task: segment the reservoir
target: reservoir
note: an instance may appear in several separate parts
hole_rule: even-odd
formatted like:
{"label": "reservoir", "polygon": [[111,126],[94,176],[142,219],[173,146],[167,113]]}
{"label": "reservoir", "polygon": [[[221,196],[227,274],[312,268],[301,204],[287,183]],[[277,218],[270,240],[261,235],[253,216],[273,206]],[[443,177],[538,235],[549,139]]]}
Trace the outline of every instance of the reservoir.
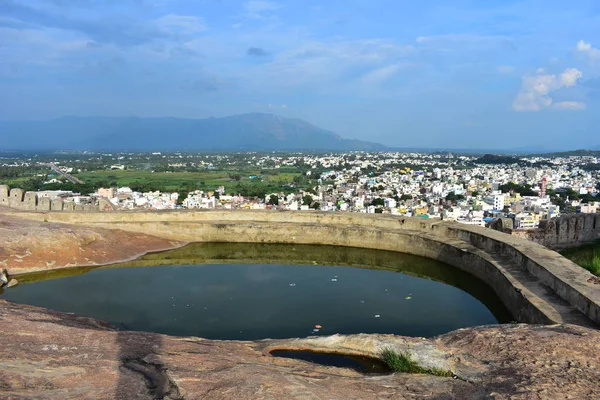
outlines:
{"label": "reservoir", "polygon": [[212,243],[189,245],[180,249],[148,255],[132,262],[92,269],[70,269],[27,275],[19,278],[20,284],[4,291],[0,297],[7,300],[105,320],[124,330],[148,331],[179,336],[195,336],[213,339],[252,340],[268,338],[284,338],[334,334],[383,333],[410,336],[430,337],[464,327],[510,321],[510,316],[488,286],[467,274],[448,265],[429,259],[392,252],[328,246]]}

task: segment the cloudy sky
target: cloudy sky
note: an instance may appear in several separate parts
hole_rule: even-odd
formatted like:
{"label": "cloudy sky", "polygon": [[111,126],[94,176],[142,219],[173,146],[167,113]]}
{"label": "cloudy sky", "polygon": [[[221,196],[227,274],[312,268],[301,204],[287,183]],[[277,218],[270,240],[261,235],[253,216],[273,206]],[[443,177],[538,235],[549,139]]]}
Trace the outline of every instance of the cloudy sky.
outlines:
{"label": "cloudy sky", "polygon": [[425,0],[419,1],[385,0],[0,0],[0,119],[46,119],[67,115],[208,117],[253,112],[268,112],[288,117],[298,117],[347,137],[376,141],[395,146],[478,148],[523,148],[570,149],[600,145],[600,0]]}

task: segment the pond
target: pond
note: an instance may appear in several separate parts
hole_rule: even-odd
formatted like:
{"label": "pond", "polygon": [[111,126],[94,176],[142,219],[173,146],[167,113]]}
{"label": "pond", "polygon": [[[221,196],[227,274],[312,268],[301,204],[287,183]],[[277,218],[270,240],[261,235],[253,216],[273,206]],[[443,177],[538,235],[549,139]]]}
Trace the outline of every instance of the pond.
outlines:
{"label": "pond", "polygon": [[148,255],[135,261],[92,269],[68,269],[19,277],[21,284],[4,292],[1,297],[10,301],[40,306],[55,310],[74,313],[107,321],[124,330],[152,331],[165,334],[220,339],[246,340],[360,333],[391,333],[399,335],[429,337],[464,327],[510,321],[511,317],[490,288],[473,277],[448,265],[432,260],[400,253],[328,246],[212,243],[189,245],[180,249]]}

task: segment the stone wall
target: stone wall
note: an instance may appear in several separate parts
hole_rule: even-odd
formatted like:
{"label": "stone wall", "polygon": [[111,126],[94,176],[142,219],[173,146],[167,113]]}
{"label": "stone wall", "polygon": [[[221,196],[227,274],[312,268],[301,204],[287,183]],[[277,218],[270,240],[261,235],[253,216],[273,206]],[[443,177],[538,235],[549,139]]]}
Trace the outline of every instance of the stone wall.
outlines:
{"label": "stone wall", "polygon": [[490,227],[517,237],[527,239],[545,246],[552,249],[562,249],[570,247],[574,247],[600,239],[600,214],[570,214],[548,220],[542,220],[538,229],[517,230],[508,228],[498,220],[493,223]]}
{"label": "stone wall", "polygon": [[4,206],[19,210],[32,211],[111,211],[115,210],[114,205],[104,198],[100,198],[97,204],[76,204],[73,202],[67,202],[60,199],[51,200],[44,197],[39,198],[35,192],[27,192],[18,188],[10,188],[6,185],[0,185],[0,206]]}
{"label": "stone wall", "polygon": [[590,273],[557,253],[535,243],[489,229],[445,221],[380,215],[307,211],[303,212],[243,211],[191,211],[88,213],[50,212],[43,213],[19,213],[26,218],[145,233],[162,238],[193,242],[233,242],[322,244],[396,251],[436,259],[472,274],[490,286],[518,321],[533,323],[575,323],[584,325],[591,322],[600,325],[600,288]]}

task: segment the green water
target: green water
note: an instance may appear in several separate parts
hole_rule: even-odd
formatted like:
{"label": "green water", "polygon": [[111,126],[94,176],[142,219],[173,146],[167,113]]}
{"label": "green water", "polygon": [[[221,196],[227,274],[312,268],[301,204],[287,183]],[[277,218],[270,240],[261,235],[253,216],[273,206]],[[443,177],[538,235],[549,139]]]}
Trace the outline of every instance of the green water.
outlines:
{"label": "green water", "polygon": [[[330,246],[212,243],[189,245],[179,249],[145,256],[135,261],[94,269],[54,271],[19,277],[21,284],[4,292],[1,297],[10,301],[41,306],[60,311],[71,312],[108,321],[123,329],[212,338],[245,340],[356,333],[391,333],[400,335],[429,337],[463,327],[509,321],[511,317],[489,287],[466,273],[434,260],[392,252]],[[316,332],[315,324],[323,326]]]}

